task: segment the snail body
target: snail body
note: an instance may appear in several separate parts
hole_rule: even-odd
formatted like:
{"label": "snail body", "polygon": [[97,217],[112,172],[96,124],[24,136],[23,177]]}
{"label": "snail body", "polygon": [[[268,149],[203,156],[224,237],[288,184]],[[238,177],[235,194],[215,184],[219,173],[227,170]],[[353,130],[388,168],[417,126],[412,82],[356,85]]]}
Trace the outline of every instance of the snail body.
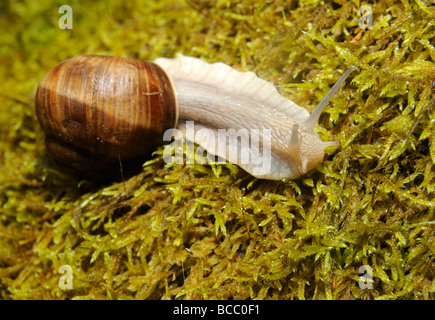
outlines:
{"label": "snail body", "polygon": [[[181,56],[174,59],[158,58],[154,62],[140,61],[123,58],[85,55],[66,60],[50,70],[40,82],[35,99],[36,114],[46,135],[47,150],[55,161],[80,169],[92,170],[114,161],[138,158],[151,152],[162,140],[164,134],[168,129],[178,127],[185,134],[189,121],[195,122],[195,130],[206,129],[217,137],[221,129],[232,129],[235,134],[235,139],[204,141],[204,134],[186,134],[185,138],[203,146],[210,153],[235,163],[256,177],[268,179],[296,178],[318,165],[324,158],[324,148],[337,143],[321,141],[314,129],[320,115],[332,96],[355,67],[350,67],[335,85],[310,116],[307,110],[280,95],[273,85],[250,72],[240,72],[222,63],[207,63],[197,58]],[[239,141],[245,139],[257,140],[264,152],[265,140],[270,139],[270,165],[267,171],[258,171],[259,164],[254,161],[240,162],[240,155],[248,153],[256,154],[254,148],[244,147]],[[245,136],[256,130],[258,135]],[[235,152],[239,157],[230,159]],[[264,132],[271,133],[267,137]]]}

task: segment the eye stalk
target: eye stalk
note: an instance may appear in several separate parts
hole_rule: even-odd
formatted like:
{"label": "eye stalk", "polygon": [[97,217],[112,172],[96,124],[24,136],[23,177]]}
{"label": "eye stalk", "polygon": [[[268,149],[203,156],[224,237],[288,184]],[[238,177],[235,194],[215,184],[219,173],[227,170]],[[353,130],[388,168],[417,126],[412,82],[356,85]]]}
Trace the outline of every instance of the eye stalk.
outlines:
{"label": "eye stalk", "polygon": [[318,123],[321,114],[324,110],[328,104],[333,95],[334,95],[350,74],[350,73],[354,71],[357,67],[353,65],[352,64],[334,85],[327,94],[321,101],[312,113],[309,118],[305,121],[304,125],[306,126],[308,130],[314,130],[315,125]]}

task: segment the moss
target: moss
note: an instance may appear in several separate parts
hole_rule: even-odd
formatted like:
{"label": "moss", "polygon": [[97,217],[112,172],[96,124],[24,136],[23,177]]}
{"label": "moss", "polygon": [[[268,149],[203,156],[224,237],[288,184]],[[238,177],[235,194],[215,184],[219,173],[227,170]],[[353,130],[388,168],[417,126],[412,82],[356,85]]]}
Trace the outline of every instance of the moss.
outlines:
{"label": "moss", "polygon": [[[434,12],[428,1],[394,0],[368,3],[373,9],[373,29],[359,32],[359,1],[223,1],[182,0],[148,1],[145,6],[138,1],[96,1],[85,6],[77,1],[70,2],[74,12],[73,30],[60,30],[57,25],[59,17],[57,2],[39,0],[0,4],[3,15],[0,27],[9,31],[0,40],[0,59],[9,63],[0,65],[2,84],[0,91],[0,151],[0,298],[8,299],[291,299],[433,299],[435,294],[434,270],[435,150],[434,133],[435,27]],[[311,111],[348,65],[355,64],[360,68],[351,81],[339,91],[322,117],[318,130],[323,140],[338,140],[341,146],[329,149],[323,164],[297,180],[275,182],[255,179],[234,165],[165,165],[160,147],[143,165],[143,170],[122,180],[120,170],[115,170],[104,184],[72,176],[51,166],[45,153],[42,132],[34,116],[33,97],[38,81],[48,69],[63,59],[85,53],[107,54],[144,59],[174,55],[178,52],[212,61],[222,61],[240,70],[251,70],[275,84],[283,94]],[[61,289],[59,267],[70,265],[73,272],[73,289]],[[360,266],[369,266],[373,272],[372,290],[359,287]]]}

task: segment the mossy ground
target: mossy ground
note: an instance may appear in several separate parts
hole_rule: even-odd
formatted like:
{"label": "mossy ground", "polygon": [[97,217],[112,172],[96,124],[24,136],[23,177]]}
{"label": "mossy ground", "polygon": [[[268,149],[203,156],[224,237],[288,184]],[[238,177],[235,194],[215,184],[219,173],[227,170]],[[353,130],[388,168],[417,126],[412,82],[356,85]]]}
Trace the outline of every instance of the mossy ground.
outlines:
{"label": "mossy ground", "polygon": [[[0,3],[0,134],[0,298],[5,299],[248,299],[433,299],[435,295],[435,165],[435,88],[435,8],[426,0],[393,0],[363,3],[343,0],[327,1],[183,0],[70,2],[73,13],[73,30],[59,30],[59,1],[8,1]],[[113,181],[102,185],[90,180],[82,180],[51,167],[44,150],[43,134],[34,115],[33,98],[38,82],[46,71],[63,59],[86,53],[107,54],[147,60],[162,56],[173,56],[178,52],[211,61],[222,61],[240,70],[251,70],[277,85],[282,94],[311,111],[348,66],[353,63],[359,67],[335,97],[322,118],[318,129],[322,139],[340,141],[339,147],[329,149],[324,162],[316,169],[296,180],[277,182],[255,179],[234,165],[165,165],[159,148],[138,174],[121,179],[119,169],[110,173]],[[373,8],[373,28],[360,33],[358,7],[367,3]],[[62,289],[59,285],[61,265],[70,265],[73,272],[73,289]],[[360,266],[369,266],[373,273],[372,289],[359,288]]]}

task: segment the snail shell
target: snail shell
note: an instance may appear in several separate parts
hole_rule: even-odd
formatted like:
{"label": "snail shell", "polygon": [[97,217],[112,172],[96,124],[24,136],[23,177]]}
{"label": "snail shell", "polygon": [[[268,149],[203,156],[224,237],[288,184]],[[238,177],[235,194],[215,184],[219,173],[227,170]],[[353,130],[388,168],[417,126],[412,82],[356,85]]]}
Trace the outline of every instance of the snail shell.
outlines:
{"label": "snail shell", "polygon": [[137,158],[151,152],[162,139],[163,132],[177,124],[177,107],[173,85],[164,71],[154,63],[116,57],[85,55],[66,60],[49,71],[40,82],[37,91],[35,103],[37,116],[46,135],[47,150],[55,162],[71,166],[79,170],[92,171],[105,166],[118,159],[127,160]]}
{"label": "snail shell", "polygon": [[[159,144],[169,128],[177,127],[186,139],[195,142],[212,154],[235,163],[256,177],[268,179],[296,178],[318,165],[323,160],[325,148],[336,143],[321,141],[314,129],[320,116],[332,96],[355,67],[351,66],[334,86],[311,115],[306,110],[280,95],[273,85],[250,72],[240,72],[222,63],[208,63],[196,58],[181,56],[174,59],[159,58],[152,62],[143,62],[122,58],[99,56],[80,56],[65,61],[55,67],[41,80],[36,97],[36,112],[42,127],[47,135],[47,149],[55,161],[88,171],[103,167],[103,163],[138,158],[148,153]],[[244,139],[253,140],[252,130],[258,133],[257,141],[264,151],[265,141],[271,140],[267,171],[258,170],[263,164],[256,163],[255,157],[264,155],[249,147],[245,149],[239,141]],[[228,139],[228,135],[221,138],[218,132],[223,129],[232,129],[234,139]],[[211,140],[200,133],[205,130],[218,138]],[[242,154],[250,155],[252,161],[244,162],[239,160]],[[190,121],[195,124],[195,132],[188,134]],[[240,157],[231,158],[232,153]]]}

